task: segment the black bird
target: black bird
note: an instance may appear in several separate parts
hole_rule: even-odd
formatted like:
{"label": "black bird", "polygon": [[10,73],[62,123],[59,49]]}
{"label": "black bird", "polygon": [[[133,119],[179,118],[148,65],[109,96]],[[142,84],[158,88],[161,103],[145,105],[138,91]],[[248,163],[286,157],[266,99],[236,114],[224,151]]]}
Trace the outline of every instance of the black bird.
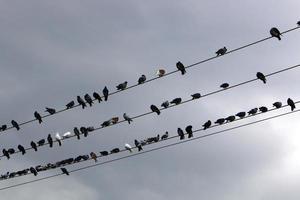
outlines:
{"label": "black bird", "polygon": [[127,85],[127,81],[124,82],[116,86],[117,90],[122,90],[126,89]]}
{"label": "black bird", "polygon": [[248,112],[249,115],[253,115],[257,113],[258,109],[259,108],[254,108],[249,111]]}
{"label": "black bird", "polygon": [[192,127],[193,126],[189,125],[185,128],[186,133],[187,131],[188,137],[189,138],[193,137],[193,132]]}
{"label": "black bird", "polygon": [[169,101],[166,101],[162,103],[161,106],[161,107],[168,108],[169,106]]}
{"label": "black bird", "polygon": [[139,143],[136,139],[134,141],[135,145],[138,149],[138,151],[142,151],[143,149],[141,143],[140,145],[140,141]]}
{"label": "black bird", "polygon": [[262,80],[265,85],[266,83],[266,78],[264,74],[260,72],[257,72],[256,77],[257,75],[257,78],[261,80],[261,82]]}
{"label": "black bird", "polygon": [[77,96],[77,103],[78,101],[79,105],[83,106],[82,107],[83,110],[86,106],[86,104],[83,99],[79,96]]}
{"label": "black bird", "polygon": [[105,102],[106,101],[108,100],[109,91],[107,87],[105,86],[102,92],[103,92]]}
{"label": "black bird", "polygon": [[217,55],[217,56],[224,55],[227,51],[227,49],[228,48],[224,47],[215,52]]}
{"label": "black bird", "polygon": [[12,126],[16,128],[18,130],[20,130],[19,124],[14,120],[11,121]]}
{"label": "black bird", "polygon": [[182,72],[181,73],[183,76],[186,72],[185,67],[179,60],[176,64],[177,69]]}
{"label": "black bird", "polygon": [[229,84],[228,83],[224,83],[219,86],[224,89],[225,89],[229,87]]}
{"label": "black bird", "polygon": [[89,105],[91,107],[93,103],[93,101],[90,95],[89,94],[85,94],[84,97],[85,100]]}
{"label": "black bird", "polygon": [[7,129],[7,125],[5,124],[3,125],[2,125],[0,129],[1,131],[5,131]]}
{"label": "black bird", "polygon": [[201,95],[200,93],[196,93],[191,95],[192,99],[198,99],[202,96]]}
{"label": "black bird", "polygon": [[156,106],[152,104],[150,107],[151,111],[157,113],[157,115],[160,115],[160,111]]}
{"label": "black bird", "polygon": [[86,128],[88,132],[91,132],[95,130],[96,129],[92,126],[90,126]]}
{"label": "black bird", "polygon": [[103,156],[107,156],[109,154],[108,151],[102,151],[99,153]]}
{"label": "black bird", "polygon": [[274,104],[273,102],[273,107],[277,108],[277,109],[282,107],[282,103],[280,102],[275,102]]}
{"label": "black bird", "polygon": [[262,107],[259,107],[259,111],[263,113],[267,112],[268,110],[268,108],[264,106],[260,106]]}
{"label": "black bird", "polygon": [[291,111],[293,111],[296,107],[294,101],[290,98],[287,99],[287,104],[291,107]]}
{"label": "black bird", "polygon": [[48,133],[47,140],[49,144],[49,147],[52,148],[53,146],[53,140],[50,133],[49,135]]}
{"label": "black bird", "polygon": [[141,84],[145,82],[146,80],[146,76],[145,75],[141,75],[141,76],[138,80],[138,84]]}
{"label": "black bird", "polygon": [[161,140],[166,140],[168,137],[168,132],[166,131],[164,135],[161,136]]}
{"label": "black bird", "polygon": [[87,155],[83,155],[82,158],[84,160],[88,160],[89,158],[89,156]]}
{"label": "black bird", "polygon": [[246,112],[240,112],[235,115],[238,116],[240,118],[244,118],[246,116]]}
{"label": "black bird", "polygon": [[100,95],[96,92],[95,93],[94,91],[93,96],[97,101],[98,99],[99,104],[102,100],[102,99]]}
{"label": "black bird", "polygon": [[106,127],[110,125],[111,123],[111,121],[109,120],[105,121],[101,124],[102,127]]}
{"label": "black bird", "polygon": [[2,150],[3,155],[7,157],[7,159],[11,159],[10,158],[9,152],[5,149]]}
{"label": "black bird", "polygon": [[233,115],[231,116],[230,116],[226,118],[225,117],[226,122],[231,122],[235,120],[235,116]]}
{"label": "black bird", "polygon": [[298,20],[297,25],[300,26],[300,21],[299,22]]}
{"label": "black bird", "polygon": [[213,123],[221,125],[222,124],[226,121],[225,120],[224,118],[220,118],[218,119]]}
{"label": "black bird", "polygon": [[80,132],[77,127],[74,127],[73,131],[75,135],[76,135],[78,140],[80,140]]}
{"label": "black bird", "polygon": [[31,145],[32,148],[36,151],[37,151],[37,146],[35,142],[31,141],[30,145]]}
{"label": "black bird", "polygon": [[45,144],[45,139],[42,139],[37,142],[38,146],[41,146]]}
{"label": "black bird", "polygon": [[46,107],[45,113],[46,112],[47,112],[51,115],[55,114],[56,112],[57,111],[53,108]]}
{"label": "black bird", "polygon": [[63,174],[65,174],[69,176],[69,173],[67,169],[65,168],[60,168]]}
{"label": "black bird", "polygon": [[86,127],[80,127],[80,129],[81,133],[85,136],[83,137],[87,137],[88,133],[88,131]]}
{"label": "black bird", "polygon": [[34,167],[30,167],[30,169],[29,169],[32,174],[34,174],[34,176],[37,176],[38,172],[37,171]]}
{"label": "black bird", "polygon": [[281,36],[280,38],[281,34],[280,31],[275,27],[274,27],[270,29],[270,33],[272,37],[275,37],[279,40],[281,40]]}
{"label": "black bird", "polygon": [[10,154],[14,154],[15,152],[16,151],[12,148],[10,148],[6,151]]}
{"label": "black bird", "polygon": [[22,154],[23,156],[26,152],[25,148],[22,146],[22,145],[18,145],[18,148],[19,150]]}
{"label": "black bird", "polygon": [[177,105],[181,103],[182,99],[180,98],[176,98],[174,99],[169,103]]}
{"label": "black bird", "polygon": [[115,148],[111,150],[111,154],[118,153],[120,152],[120,149],[119,148]]}
{"label": "black bird", "polygon": [[158,142],[160,139],[160,135],[158,134],[157,136],[153,138],[154,140],[154,142]]}
{"label": "black bird", "polygon": [[203,126],[203,130],[205,130],[210,127],[212,123],[211,122],[209,119],[208,121],[204,123],[205,124],[201,126]]}
{"label": "black bird", "polygon": [[69,102],[67,105],[66,103],[66,108],[68,109],[72,109],[70,108],[74,107],[75,103],[76,102],[73,101]]}
{"label": "black bird", "polygon": [[81,155],[79,156],[78,156],[74,159],[74,163],[81,161],[82,157]]}
{"label": "black bird", "polygon": [[38,120],[41,125],[42,122],[42,118],[40,114],[36,111],[34,113],[34,117]]}
{"label": "black bird", "polygon": [[180,140],[186,139],[185,138],[185,136],[183,130],[180,128],[178,128],[177,131],[179,138],[180,136]]}

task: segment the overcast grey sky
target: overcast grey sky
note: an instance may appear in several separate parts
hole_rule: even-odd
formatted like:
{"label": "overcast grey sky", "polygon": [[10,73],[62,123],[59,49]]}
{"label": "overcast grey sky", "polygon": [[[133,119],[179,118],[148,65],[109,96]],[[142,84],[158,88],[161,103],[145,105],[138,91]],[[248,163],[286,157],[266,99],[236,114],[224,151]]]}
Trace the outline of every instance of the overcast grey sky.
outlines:
{"label": "overcast grey sky", "polygon": [[[226,46],[229,50],[268,36],[270,28],[275,26],[282,30],[293,28],[300,19],[299,12],[300,2],[296,0],[277,1],[239,0],[216,1],[212,0],[160,1],[96,1],[62,0],[47,1],[29,0],[25,1],[1,0],[0,5],[0,99],[0,123],[6,123],[13,119],[20,121],[32,118],[35,110],[42,112],[46,106],[60,108],[78,95],[102,90],[105,85],[112,90],[119,83],[127,80],[132,86],[142,73],[151,78],[157,69],[162,67],[169,71],[176,69],[175,64],[179,60],[187,65],[212,56],[217,49]],[[266,200],[299,200],[300,167],[299,113],[294,115],[171,148],[71,174],[0,192],[1,199],[43,200],[58,199],[86,200],[107,199],[150,199],[173,199],[250,200],[255,199]],[[185,76],[178,74],[114,95],[108,101],[84,110],[78,108],[45,119],[43,124],[32,123],[24,126],[19,132],[12,130],[1,136],[1,148],[15,147],[19,144],[29,145],[30,141],[44,138],[50,133],[71,131],[74,126],[88,125],[99,126],[101,122],[115,116],[121,116],[125,112],[132,116],[147,112],[151,104],[159,104],[163,101],[176,97],[189,98],[190,94],[197,92],[205,93],[215,90],[223,82],[235,83],[254,78],[257,71],[267,73],[300,63],[300,31],[295,31],[283,36],[281,41],[273,39],[188,70]],[[270,107],[272,102],[279,100],[285,102],[288,97],[299,100],[299,68],[270,78],[266,85],[256,82],[174,108],[165,111],[159,116],[152,114],[136,120],[130,125],[125,123],[105,129],[84,139],[67,141],[59,148],[42,148],[37,152],[30,151],[24,156],[14,154],[10,160],[1,159],[1,173],[6,173],[7,169],[16,170],[63,159],[92,151],[109,150],[115,147],[123,147],[124,143],[132,143],[135,138],[141,139],[163,133],[168,130],[170,134],[176,134],[177,128],[191,124],[197,129],[206,121],[228,116],[242,110],[248,110],[255,106],[266,105]],[[32,175],[0,183],[2,187],[33,179]],[[59,173],[58,169],[43,173],[39,177]],[[70,170],[81,165],[74,165]]]}

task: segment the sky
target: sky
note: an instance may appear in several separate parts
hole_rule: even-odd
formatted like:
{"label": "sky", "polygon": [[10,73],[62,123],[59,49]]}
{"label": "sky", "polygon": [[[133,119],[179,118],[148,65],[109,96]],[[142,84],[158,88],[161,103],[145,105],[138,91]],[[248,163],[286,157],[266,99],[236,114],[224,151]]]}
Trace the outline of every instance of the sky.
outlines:
{"label": "sky", "polygon": [[[71,100],[75,100],[77,95],[101,91],[106,85],[112,92],[118,84],[125,81],[130,85],[135,84],[141,73],[153,78],[157,69],[164,68],[168,72],[176,69],[175,64],[179,61],[187,65],[215,55],[215,51],[224,46],[229,50],[269,36],[269,30],[274,26],[283,31],[295,27],[300,18],[299,11],[300,2],[295,0],[279,1],[270,0],[218,1],[213,0],[159,1],[94,1],[65,0],[41,1],[34,0],[22,1],[0,1],[0,99],[0,123],[8,123],[13,119],[20,121],[32,119],[34,110],[44,113],[45,107],[61,108]],[[284,199],[295,200],[300,198],[299,188],[300,180],[300,158],[299,113],[196,141],[93,168],[23,186],[1,191],[2,198],[18,200],[83,199],[89,200],[104,199],[121,199],[187,199],[236,200],[240,199],[279,200]],[[299,63],[300,33],[298,29],[283,36],[280,42],[275,38],[187,70],[186,75],[175,74],[112,96],[108,101],[83,110],[78,108],[46,118],[41,125],[36,122],[22,126],[20,131],[9,130],[0,136],[1,148],[17,147],[18,143],[28,147],[30,142],[45,138],[50,133],[71,131],[74,126],[99,126],[103,121],[115,116],[122,117],[124,112],[133,116],[149,111],[149,106],[178,97],[188,99],[190,94],[198,92],[203,94],[216,90],[223,83],[235,84],[255,77],[256,72],[270,73]],[[163,111],[160,116],[153,114],[134,120],[132,124],[124,123],[104,129],[80,141],[71,139],[64,142],[62,146],[51,149],[45,147],[36,152],[31,151],[24,155],[12,155],[11,160],[1,159],[1,174],[84,154],[94,151],[110,150],[115,147],[122,148],[125,143],[133,144],[134,139],[144,139],[167,131],[175,136],[178,127],[184,128],[191,124],[196,129],[209,119],[213,120],[264,105],[270,107],[275,100],[285,102],[288,97],[299,101],[299,68],[268,78],[267,85],[257,81],[246,85]],[[36,178],[29,175],[22,177],[0,182],[0,188]],[[59,168],[39,174],[38,178],[59,173]],[[288,111],[284,110],[245,120],[249,122],[270,115]],[[83,164],[73,165],[69,170],[94,163],[90,161]],[[130,153],[125,152],[113,158]],[[220,129],[207,130],[213,132]]]}

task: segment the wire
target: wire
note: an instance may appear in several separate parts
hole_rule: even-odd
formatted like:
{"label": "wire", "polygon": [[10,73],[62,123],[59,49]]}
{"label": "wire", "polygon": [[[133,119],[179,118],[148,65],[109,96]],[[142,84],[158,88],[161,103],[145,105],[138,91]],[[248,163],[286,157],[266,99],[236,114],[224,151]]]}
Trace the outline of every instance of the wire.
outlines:
{"label": "wire", "polygon": [[[254,45],[270,39],[274,37],[270,36],[256,41],[228,51],[223,55],[218,56],[214,56],[200,61],[192,64],[185,67],[186,69],[191,68],[195,66],[209,61],[218,58],[223,57],[223,56],[240,50]],[[179,72],[179,70],[175,70],[168,73],[167,73],[163,76],[159,77],[155,77],[147,80],[142,84],[135,84],[131,86],[129,86],[123,90],[119,90],[109,93],[108,97],[109,96],[111,96],[120,92],[122,92],[144,84],[147,83],[154,81],[154,80],[162,78],[178,72]],[[57,111],[53,114],[49,114],[42,116],[42,119],[59,113],[67,111],[80,106],[78,103],[71,108],[67,109],[67,108],[62,109]],[[299,29],[300,27],[298,26],[299,27],[292,28],[282,32],[282,35],[293,31]],[[37,119],[33,119],[31,120],[19,123],[19,126],[23,126],[24,125],[32,122],[37,121]],[[15,127],[11,126],[10,126],[5,129],[5,131],[1,130],[0,133],[13,128]],[[97,100],[95,99],[93,99],[93,102]],[[102,99],[105,96],[101,96]]]}
{"label": "wire", "polygon": [[[197,140],[216,135],[226,132],[230,131],[244,127],[259,123],[273,119],[288,115],[293,114],[300,111],[300,109],[292,111],[281,114],[276,115],[266,118],[252,122],[244,124],[230,128],[222,130],[207,134],[192,138],[192,139],[181,141],[174,143],[155,148],[138,153],[121,157],[103,162],[79,168],[72,170],[69,171],[70,173],[80,171],[86,169],[92,168],[94,167],[103,165],[117,161],[133,157],[151,152],[163,149],[181,144]],[[39,181],[48,179],[63,175],[65,174],[61,173],[57,174],[29,181],[5,187],[0,188],[0,191],[9,189]],[[200,130],[200,129],[193,131],[196,132]]]}

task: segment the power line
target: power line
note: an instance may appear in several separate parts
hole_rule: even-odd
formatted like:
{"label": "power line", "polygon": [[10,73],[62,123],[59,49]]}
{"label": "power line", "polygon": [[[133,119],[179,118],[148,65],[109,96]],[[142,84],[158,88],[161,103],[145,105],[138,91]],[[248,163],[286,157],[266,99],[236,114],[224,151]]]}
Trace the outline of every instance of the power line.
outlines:
{"label": "power line", "polygon": [[[244,124],[230,128],[222,130],[207,134],[196,137],[186,140],[166,145],[148,150],[134,154],[125,156],[118,158],[99,163],[79,168],[72,170],[69,171],[70,173],[75,172],[94,167],[103,165],[117,161],[129,158],[140,155],[159,150],[185,143],[193,141],[220,134],[226,132],[234,130],[240,128],[248,126],[266,121],[277,118],[295,113],[300,111],[300,109],[296,110],[276,115],[266,118],[252,122]],[[28,184],[35,182],[52,178],[63,175],[65,174],[61,173],[57,174],[29,181],[5,187],[0,188],[0,191],[20,186]],[[200,131],[200,129],[193,131],[195,132]]]}
{"label": "power line", "polygon": [[[223,56],[243,49],[254,45],[270,39],[274,37],[270,36],[256,41],[228,51],[223,55],[218,56],[214,56],[200,61],[187,66],[186,65],[186,69],[191,68],[195,66]],[[120,92],[122,92],[126,90],[131,89],[138,86],[154,81],[154,80],[162,78],[178,72],[179,72],[179,70],[175,70],[168,73],[167,73],[163,76],[159,77],[155,77],[147,80],[142,84],[135,84],[131,86],[126,87],[124,90],[119,90],[109,93],[108,97],[109,96],[111,96]],[[59,113],[67,111],[80,106],[78,103],[71,108],[67,109],[67,108],[62,109],[57,111],[53,114],[49,114],[42,116],[42,119]],[[300,28],[298,25],[297,27],[286,30],[281,33],[282,35],[287,33],[291,32]],[[37,119],[33,119],[31,120],[19,123],[19,126],[23,126],[23,125],[37,121]],[[8,130],[9,130],[15,127],[11,126],[8,126],[5,131]],[[93,99],[93,102],[97,100],[95,99]],[[105,96],[101,96],[102,99]],[[3,129],[0,133],[3,132],[4,132]]]}

